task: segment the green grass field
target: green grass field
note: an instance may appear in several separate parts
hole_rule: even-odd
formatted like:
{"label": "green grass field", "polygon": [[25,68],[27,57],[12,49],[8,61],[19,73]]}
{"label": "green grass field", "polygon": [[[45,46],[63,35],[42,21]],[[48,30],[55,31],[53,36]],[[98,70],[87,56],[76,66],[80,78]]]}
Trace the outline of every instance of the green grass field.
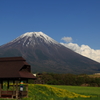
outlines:
{"label": "green grass field", "polygon": [[89,87],[75,86],[71,86],[57,85],[51,85],[57,88],[65,89],[72,92],[84,95],[90,95],[95,97],[87,98],[75,98],[72,100],[100,100],[100,87]]}
{"label": "green grass field", "polygon": [[[54,85],[43,85],[33,84],[29,84],[29,92],[28,90],[29,94],[29,97],[28,98],[24,98],[21,100],[100,100],[100,96],[99,91],[100,93],[100,87],[88,87],[74,86],[70,86]],[[7,99],[0,99],[1,100],[9,100]],[[15,99],[10,99],[13,100]]]}
{"label": "green grass field", "polygon": [[100,87],[89,87],[75,86],[71,86],[57,85],[51,85],[57,88],[65,89],[69,91],[81,94],[90,95],[95,95],[98,96],[96,95],[100,96]]}

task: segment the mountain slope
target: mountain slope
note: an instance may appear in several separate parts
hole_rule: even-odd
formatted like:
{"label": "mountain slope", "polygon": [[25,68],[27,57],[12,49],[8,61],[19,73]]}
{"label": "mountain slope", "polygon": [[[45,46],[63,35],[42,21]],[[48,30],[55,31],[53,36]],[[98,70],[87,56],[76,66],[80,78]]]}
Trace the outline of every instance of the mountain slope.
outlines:
{"label": "mountain slope", "polygon": [[85,73],[95,73],[100,71],[100,63],[98,63],[92,60],[82,56],[65,47],[56,41],[45,34],[41,32],[28,32],[22,35],[10,42],[4,45],[0,46],[0,57],[6,57],[19,56],[23,56],[32,67],[32,71],[35,72],[48,72],[65,73],[74,73],[78,74]]}

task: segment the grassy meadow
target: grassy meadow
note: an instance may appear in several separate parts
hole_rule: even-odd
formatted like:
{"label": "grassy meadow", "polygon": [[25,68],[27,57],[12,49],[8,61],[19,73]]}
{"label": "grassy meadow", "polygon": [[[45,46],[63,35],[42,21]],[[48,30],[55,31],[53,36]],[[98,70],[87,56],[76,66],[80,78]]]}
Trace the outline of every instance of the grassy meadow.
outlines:
{"label": "grassy meadow", "polygon": [[[100,93],[99,95],[100,91],[100,87],[86,87],[76,86],[72,86],[56,85],[50,85],[34,84],[29,84],[29,95],[28,93],[29,97],[27,98],[22,98],[22,100],[100,100]],[[9,100],[7,99],[0,99],[1,100]],[[14,100],[16,99],[12,99],[10,100]]]}
{"label": "grassy meadow", "polygon": [[96,95],[100,96],[100,87],[90,87],[76,86],[71,86],[57,85],[51,85],[57,88],[65,89],[69,91],[74,92],[79,94],[88,95],[95,95],[98,96]]}
{"label": "grassy meadow", "polygon": [[71,86],[57,85],[51,85],[54,87],[58,88],[65,89],[71,92],[78,93],[78,94],[92,96],[89,98],[75,98],[72,100],[100,100],[100,87],[90,87],[76,86]]}

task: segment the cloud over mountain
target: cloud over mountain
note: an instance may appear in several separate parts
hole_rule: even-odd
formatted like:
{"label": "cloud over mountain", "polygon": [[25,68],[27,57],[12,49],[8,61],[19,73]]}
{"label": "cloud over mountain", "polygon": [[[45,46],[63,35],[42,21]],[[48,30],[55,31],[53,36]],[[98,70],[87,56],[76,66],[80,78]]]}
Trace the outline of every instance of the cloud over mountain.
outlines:
{"label": "cloud over mountain", "polygon": [[[63,45],[78,53],[84,56],[94,60],[98,62],[100,62],[100,50],[95,50],[91,48],[87,45],[84,45],[84,44],[80,46],[79,45],[75,43],[72,43],[70,42],[69,44],[66,40],[68,37],[63,37],[65,38],[60,39],[63,40],[67,43],[60,43]],[[71,41],[72,41],[72,39],[70,36]]]}
{"label": "cloud over mountain", "polygon": [[72,38],[70,37],[64,37],[60,40],[64,40],[66,42],[72,42]]}

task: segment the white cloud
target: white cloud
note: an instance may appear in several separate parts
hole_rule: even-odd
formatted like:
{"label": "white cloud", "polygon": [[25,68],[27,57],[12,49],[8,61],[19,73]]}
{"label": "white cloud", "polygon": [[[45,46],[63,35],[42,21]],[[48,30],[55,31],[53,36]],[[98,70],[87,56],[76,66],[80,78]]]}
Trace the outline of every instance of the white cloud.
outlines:
{"label": "white cloud", "polygon": [[94,60],[98,62],[100,62],[100,50],[95,50],[91,48],[87,45],[83,45],[79,46],[78,44],[72,43],[60,43],[63,45],[67,47],[68,48],[69,48],[74,51],[84,56]]}
{"label": "white cloud", "polygon": [[64,37],[60,40],[64,40],[66,42],[72,42],[72,38],[70,37]]}

